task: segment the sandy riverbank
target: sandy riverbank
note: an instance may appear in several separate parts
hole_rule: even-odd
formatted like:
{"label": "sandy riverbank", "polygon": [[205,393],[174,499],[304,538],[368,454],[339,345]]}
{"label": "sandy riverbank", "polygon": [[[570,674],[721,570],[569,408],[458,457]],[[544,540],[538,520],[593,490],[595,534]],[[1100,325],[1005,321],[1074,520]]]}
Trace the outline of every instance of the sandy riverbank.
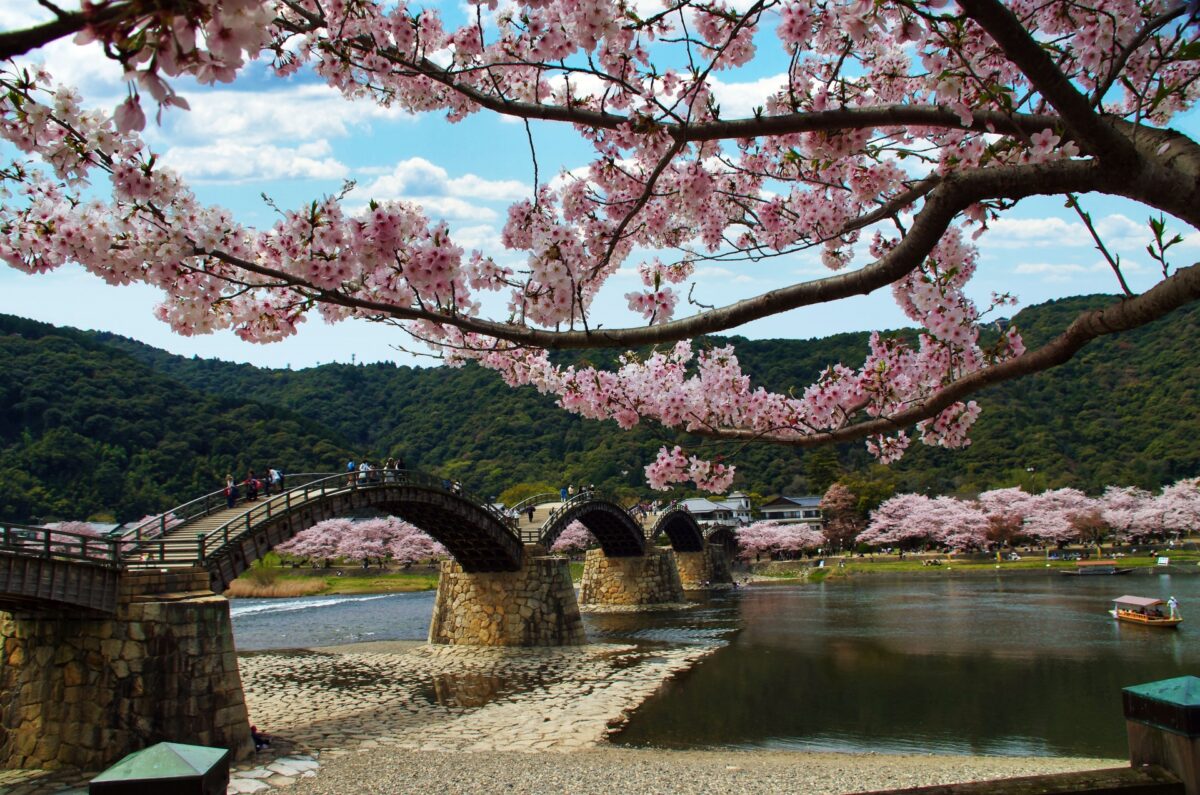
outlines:
{"label": "sandy riverbank", "polygon": [[327,762],[316,778],[303,780],[289,790],[296,795],[323,795],[439,792],[466,795],[569,793],[573,795],[612,795],[616,793],[654,793],[686,795],[779,794],[828,795],[1120,766],[1123,761],[1084,759],[867,755],[766,751],[687,751],[637,750],[610,747],[585,750],[563,755],[490,752],[406,752],[380,748]]}
{"label": "sandy riverbank", "polygon": [[660,793],[837,793],[1119,766],[1120,760],[835,754],[768,751],[677,751],[624,749],[605,742],[637,706],[671,678],[683,673],[720,645],[649,649],[617,644],[596,644],[570,649],[493,649],[434,647],[414,642],[375,642],[284,653],[259,653],[242,657],[241,668],[252,720],[288,741],[286,751],[317,757],[321,767],[317,776],[298,780],[289,791],[299,794],[366,793],[609,793],[626,791]]}

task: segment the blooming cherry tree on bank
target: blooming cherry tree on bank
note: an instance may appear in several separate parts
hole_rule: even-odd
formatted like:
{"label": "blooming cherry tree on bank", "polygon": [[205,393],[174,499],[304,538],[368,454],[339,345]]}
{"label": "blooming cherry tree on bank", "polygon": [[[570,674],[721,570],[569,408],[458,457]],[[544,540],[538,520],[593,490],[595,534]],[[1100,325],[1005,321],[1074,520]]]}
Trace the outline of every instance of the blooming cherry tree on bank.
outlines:
{"label": "blooming cherry tree on bank", "polygon": [[783,554],[791,556],[820,548],[825,542],[824,534],[804,523],[787,523],[771,521],[760,521],[736,529],[735,533],[739,550],[738,556],[744,559],[756,559],[764,554],[770,557]]}
{"label": "blooming cherry tree on bank", "polygon": [[1158,538],[1169,532],[1184,533],[1200,531],[1200,478],[1192,478],[1164,487],[1158,496],[1137,488],[1109,486],[1098,499],[1072,488],[1063,488],[1030,495],[1019,488],[1004,488],[981,493],[976,501],[966,501],[945,497],[931,498],[917,494],[901,494],[888,500],[872,513],[867,529],[857,537],[858,542],[874,545],[938,545],[956,550],[1028,541],[1048,546],[1059,546],[1078,541],[1098,544],[1110,534],[1114,540]]}
{"label": "blooming cherry tree on bank", "polygon": [[596,545],[598,542],[588,529],[577,520],[571,522],[560,534],[551,548],[551,552],[565,554],[581,552]]}
{"label": "blooming cherry tree on bank", "polygon": [[389,558],[394,562],[407,565],[449,555],[447,550],[417,527],[394,517],[359,520],[338,518],[319,522],[277,547],[278,552],[315,560],[345,558],[354,561],[368,561],[376,558],[380,563]]}
{"label": "blooming cherry tree on bank", "polygon": [[[57,19],[0,35],[0,58],[18,55],[65,35],[126,68],[130,95],[115,109],[94,107],[44,71],[11,64],[0,72],[0,133],[20,154],[0,169],[0,258],[19,270],[38,274],[74,261],[112,284],[146,283],[165,292],[157,315],[182,335],[230,329],[253,343],[283,339],[315,312],[330,323],[357,316],[400,325],[452,364],[473,361],[557,398],[563,409],[627,428],[646,420],[706,437],[808,446],[861,438],[881,461],[896,460],[909,445],[912,427],[924,444],[961,448],[980,412],[971,395],[990,384],[1055,367],[1098,336],[1139,327],[1200,297],[1200,266],[1173,264],[1174,225],[1200,230],[1200,146],[1166,124],[1193,105],[1200,90],[1196,5],[1178,0],[769,0],[632,4],[624,0],[472,1],[467,24],[447,28],[436,11],[402,0],[182,0],[178,3],[102,0],[72,11],[44,3]],[[206,205],[156,156],[141,133],[148,111],[183,113],[188,104],[172,85],[183,74],[205,83],[233,81],[246,61],[258,58],[283,79],[304,69],[351,99],[459,120],[478,113],[498,114],[530,126],[566,126],[592,147],[592,161],[549,178],[534,157],[530,196],[510,206],[501,241],[520,266],[501,265],[496,251],[464,250],[451,227],[408,202],[373,202],[353,213],[336,194],[293,208],[268,228],[251,228],[220,207]],[[1084,219],[1124,296],[1105,307],[1080,314],[1064,332],[1031,351],[1011,325],[987,343],[980,337],[980,318],[1012,299],[998,294],[981,307],[966,296],[978,256],[973,240],[1021,200],[1060,195]],[[922,332],[915,344],[875,333],[862,362],[831,365],[809,388],[783,395],[752,386],[731,346],[698,348],[690,340],[782,312],[886,289]],[[691,301],[686,286],[703,263],[756,262],[816,251],[830,274],[717,307]],[[1085,193],[1122,196],[1156,214],[1145,239],[1161,279],[1136,295],[1076,197]],[[727,118],[713,97],[716,82],[772,58],[787,65],[783,86],[749,117]],[[728,487],[734,468],[689,450],[664,448],[645,472],[656,489],[689,480],[710,491]],[[638,320],[624,327],[598,326],[591,312],[596,296],[622,267],[640,275],[642,286],[624,297]],[[632,348],[612,370],[554,363],[549,349]],[[504,308],[491,318],[481,309],[492,292]]]}
{"label": "blooming cherry tree on bank", "polygon": [[982,548],[987,542],[989,527],[988,516],[977,503],[944,496],[933,498],[917,494],[902,494],[885,501],[872,515],[866,530],[858,536],[858,542],[874,545],[892,544],[900,546],[937,546],[959,551]]}

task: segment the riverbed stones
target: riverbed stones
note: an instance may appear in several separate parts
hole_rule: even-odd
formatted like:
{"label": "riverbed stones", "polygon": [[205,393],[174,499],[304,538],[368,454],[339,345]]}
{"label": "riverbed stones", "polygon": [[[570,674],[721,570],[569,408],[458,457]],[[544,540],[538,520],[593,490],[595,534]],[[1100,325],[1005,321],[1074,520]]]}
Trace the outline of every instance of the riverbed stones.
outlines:
{"label": "riverbed stones", "polygon": [[586,552],[580,590],[579,603],[582,608],[589,610],[594,606],[623,606],[633,608],[654,605],[669,606],[683,602],[683,589],[676,563],[674,551],[669,548],[648,547],[643,556],[609,557],[599,548]]}
{"label": "riverbed stones", "polygon": [[526,545],[520,570],[512,572],[466,573],[459,564],[451,560],[442,562],[429,635],[430,644],[482,646],[514,646],[527,647],[579,645],[585,643],[585,634],[566,558],[546,555],[541,546]]}
{"label": "riverbed stones", "polygon": [[206,571],[152,572],[123,574],[116,616],[91,617],[76,611],[0,612],[0,645],[9,654],[0,674],[0,766],[8,768],[62,768],[102,769],[131,752],[163,740],[230,748],[238,758],[252,749],[226,600],[209,591]]}
{"label": "riverbed stones", "polygon": [[253,721],[273,736],[284,737],[300,752],[320,760],[360,752],[369,754],[392,748],[432,751],[479,751],[566,752],[595,746],[624,724],[629,713],[664,683],[720,646],[719,642],[683,648],[643,650],[629,645],[593,644],[573,647],[524,649],[431,645],[395,651],[267,653],[241,658],[248,704]]}

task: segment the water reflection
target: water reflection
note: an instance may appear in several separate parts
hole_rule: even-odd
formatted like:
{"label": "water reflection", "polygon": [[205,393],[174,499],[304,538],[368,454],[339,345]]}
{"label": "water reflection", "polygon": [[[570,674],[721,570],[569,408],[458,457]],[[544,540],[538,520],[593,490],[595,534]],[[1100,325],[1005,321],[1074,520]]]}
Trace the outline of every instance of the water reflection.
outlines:
{"label": "water reflection", "polygon": [[757,747],[985,754],[1125,756],[1125,741],[1120,706],[1120,687],[1186,673],[1197,658],[1197,634],[1118,625],[1104,614],[1108,600],[1126,591],[1166,597],[1169,588],[1200,617],[1200,578],[1096,578],[1092,581],[1038,575],[1034,577],[875,579],[812,586],[751,588],[723,605],[743,628],[736,639],[639,709],[617,741],[635,745]]}
{"label": "water reflection", "polygon": [[477,673],[436,674],[428,690],[419,693],[432,703],[450,707],[469,708],[479,707],[508,693],[515,692],[522,683],[506,680],[500,676]]}

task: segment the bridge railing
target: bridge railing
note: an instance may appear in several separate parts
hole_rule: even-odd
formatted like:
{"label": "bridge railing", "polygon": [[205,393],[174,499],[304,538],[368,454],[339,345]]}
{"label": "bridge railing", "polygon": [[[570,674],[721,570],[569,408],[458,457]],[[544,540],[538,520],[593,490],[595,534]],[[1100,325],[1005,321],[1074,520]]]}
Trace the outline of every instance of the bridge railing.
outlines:
{"label": "bridge railing", "polygon": [[22,556],[83,561],[109,567],[119,567],[121,563],[118,541],[108,537],[91,535],[29,525],[5,523],[0,526],[0,551]]}
{"label": "bridge railing", "polygon": [[476,496],[465,491],[456,482],[418,471],[380,469],[326,475],[259,501],[245,512],[209,532],[188,535],[185,528],[172,536],[145,539],[134,544],[125,555],[132,564],[154,565],[158,560],[180,562],[189,559],[201,564],[210,556],[218,553],[221,549],[247,535],[261,522],[284,515],[310,502],[335,494],[365,489],[399,485],[421,486],[450,493],[476,504],[504,526],[510,526],[504,513]]}
{"label": "bridge railing", "polygon": [[[544,528],[551,528],[563,516],[582,503],[597,501],[604,501],[620,507],[625,510],[616,496],[608,493],[594,490],[586,490],[570,497],[552,512],[542,526]],[[526,543],[537,543],[541,541],[541,530],[525,531],[524,535],[528,535],[533,540],[527,540],[523,536],[522,541]]]}
{"label": "bridge railing", "polygon": [[522,500],[507,510],[519,517],[523,512],[527,511],[529,507],[551,502],[557,502],[561,500],[561,494],[558,492],[544,492],[546,493],[537,494]]}
{"label": "bridge railing", "polygon": [[[227,507],[228,501],[223,489],[205,495],[164,512],[156,516],[150,517],[123,531],[120,536],[121,542],[138,546],[143,541],[162,537],[172,528]],[[309,473],[287,474],[283,475],[283,485],[285,489],[301,485],[332,476],[335,473]],[[243,491],[237,502],[242,503],[245,499]],[[237,484],[244,487],[245,480]]]}

